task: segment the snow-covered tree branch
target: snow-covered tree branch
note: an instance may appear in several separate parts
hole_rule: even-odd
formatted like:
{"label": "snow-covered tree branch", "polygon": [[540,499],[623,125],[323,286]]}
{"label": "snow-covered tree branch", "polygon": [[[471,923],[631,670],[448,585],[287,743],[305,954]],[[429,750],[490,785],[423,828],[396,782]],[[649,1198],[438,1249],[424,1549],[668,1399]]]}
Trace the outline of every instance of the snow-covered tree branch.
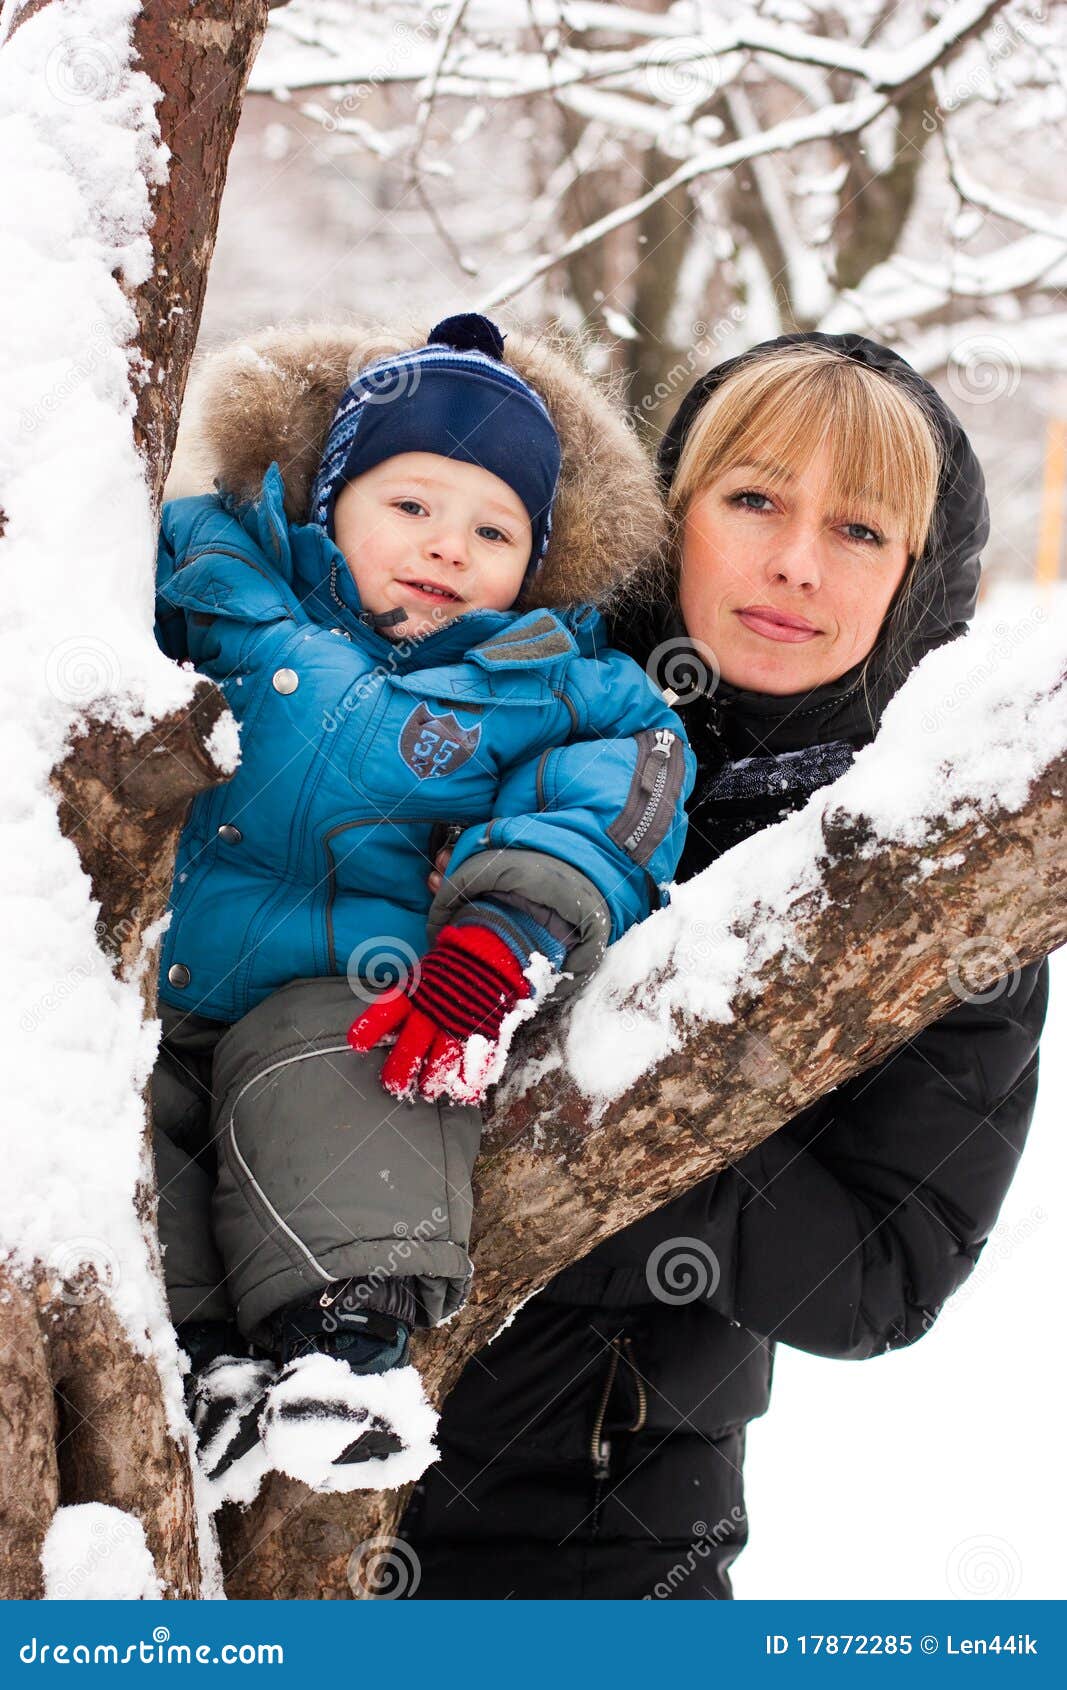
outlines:
{"label": "snow-covered tree branch", "polygon": [[[1019,136],[1037,132],[1063,105],[1063,57],[1052,9],[1015,0],[955,0],[933,24],[921,7],[865,5],[844,15],[792,4],[632,8],[542,1],[520,9],[485,0],[453,7],[436,22],[404,0],[371,7],[331,0],[295,0],[275,15],[250,88],[292,104],[325,131],[327,148],[401,162],[458,277],[471,279],[481,309],[545,298],[575,327],[591,322],[610,343],[613,370],[626,381],[639,423],[657,424],[668,397],[675,352],[691,342],[693,323],[715,324],[718,348],[729,351],[740,311],[749,341],[794,328],[853,329],[927,347],[927,373],[946,366],[966,382],[974,338],[952,336],[951,327],[979,299],[1005,364],[1032,367],[1035,354],[1021,308],[1048,314],[1043,367],[1057,368],[1062,355],[1055,305],[1067,233],[1050,180],[1047,206],[1003,187],[983,186],[954,162],[961,146],[982,157],[990,110]],[[480,265],[435,215],[441,184],[453,179],[452,134],[490,129],[505,107],[533,115],[542,162],[530,193],[538,199],[573,157],[581,162],[556,218],[536,215]],[[938,205],[946,232],[916,288],[903,272],[921,191],[923,204]],[[1048,252],[1030,251],[1004,229],[1013,222],[1048,241]],[[921,337],[931,316],[949,330],[933,343]]]}

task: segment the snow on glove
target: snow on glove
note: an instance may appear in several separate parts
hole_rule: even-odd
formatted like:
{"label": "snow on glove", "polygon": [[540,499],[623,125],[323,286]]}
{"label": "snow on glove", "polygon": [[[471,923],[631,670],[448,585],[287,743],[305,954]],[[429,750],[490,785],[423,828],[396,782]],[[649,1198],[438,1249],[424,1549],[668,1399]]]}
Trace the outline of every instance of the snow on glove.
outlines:
{"label": "snow on glove", "polygon": [[418,982],[409,995],[390,996],[370,1006],[350,1027],[347,1040],[355,1050],[367,1051],[390,1032],[398,1030],[397,1041],[383,1064],[380,1077],[383,1088],[397,1096],[408,1096],[417,1088],[425,1098],[435,1097],[462,1068],[465,1043],[477,1034],[487,1043],[490,1056],[504,1018],[531,989],[511,948],[490,929],[473,924],[444,927],[433,949],[424,957]]}
{"label": "snow on glove", "polygon": [[557,968],[565,957],[566,947],[530,917],[487,899],[472,901],[455,920],[442,930],[434,947],[423,960],[419,979],[408,995],[392,993],[369,1007],[349,1028],[348,1043],[363,1053],[396,1030],[398,1039],[380,1071],[381,1084],[395,1096],[410,1096],[416,1088],[429,1101],[446,1091],[458,1101],[476,1103],[483,1099],[503,1021],[521,999],[531,996],[531,986],[524,973],[535,949],[542,951]]}

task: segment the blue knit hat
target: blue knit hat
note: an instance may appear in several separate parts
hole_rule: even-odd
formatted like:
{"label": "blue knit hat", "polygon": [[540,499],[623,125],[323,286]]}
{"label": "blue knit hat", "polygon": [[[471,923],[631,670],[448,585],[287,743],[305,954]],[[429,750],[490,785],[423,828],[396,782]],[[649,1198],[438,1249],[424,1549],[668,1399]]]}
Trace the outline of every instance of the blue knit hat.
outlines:
{"label": "blue knit hat", "polygon": [[391,457],[407,452],[428,452],[474,464],[499,477],[517,494],[528,514],[532,529],[532,549],[524,580],[535,574],[547,549],[561,462],[561,444],[545,404],[533,388],[503,361],[503,335],[490,319],[471,312],[445,319],[434,328],[425,347],[376,360],[359,372],[338,403],[310,496],[309,518],[334,538],[333,514],[337,497],[347,483]]}

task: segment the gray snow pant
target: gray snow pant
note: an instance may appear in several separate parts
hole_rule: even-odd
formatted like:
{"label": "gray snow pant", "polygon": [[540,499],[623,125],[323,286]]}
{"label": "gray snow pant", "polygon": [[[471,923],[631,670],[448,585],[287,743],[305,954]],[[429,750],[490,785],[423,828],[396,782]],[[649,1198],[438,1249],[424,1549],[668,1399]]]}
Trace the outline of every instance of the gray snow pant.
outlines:
{"label": "gray snow pant", "polygon": [[160,1004],[163,1037],[152,1081],[160,1237],[172,1320],[234,1320],[247,1340],[264,1345],[271,1314],[352,1277],[369,1278],[377,1290],[366,1305],[401,1314],[413,1298],[416,1324],[431,1327],[463,1305],[470,1285],[471,1174],[482,1130],[481,1110],[449,1102],[397,1102],[381,1089],[378,1077],[387,1047],[359,1056],[346,1043],[346,1030],[361,1007],[344,976],[294,980],[231,1026]]}

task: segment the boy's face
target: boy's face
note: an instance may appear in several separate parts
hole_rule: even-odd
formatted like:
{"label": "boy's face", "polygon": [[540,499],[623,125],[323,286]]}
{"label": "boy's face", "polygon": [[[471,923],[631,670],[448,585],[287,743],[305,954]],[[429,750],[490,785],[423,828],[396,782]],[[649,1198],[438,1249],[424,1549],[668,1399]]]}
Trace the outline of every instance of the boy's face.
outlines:
{"label": "boy's face", "polygon": [[378,613],[402,606],[408,616],[382,632],[396,640],[421,636],[474,609],[509,609],[519,594],[532,546],[532,526],[520,498],[504,481],[476,465],[430,453],[413,452],[395,455],[344,486],[334,506],[334,532],[359,592],[363,608]]}

